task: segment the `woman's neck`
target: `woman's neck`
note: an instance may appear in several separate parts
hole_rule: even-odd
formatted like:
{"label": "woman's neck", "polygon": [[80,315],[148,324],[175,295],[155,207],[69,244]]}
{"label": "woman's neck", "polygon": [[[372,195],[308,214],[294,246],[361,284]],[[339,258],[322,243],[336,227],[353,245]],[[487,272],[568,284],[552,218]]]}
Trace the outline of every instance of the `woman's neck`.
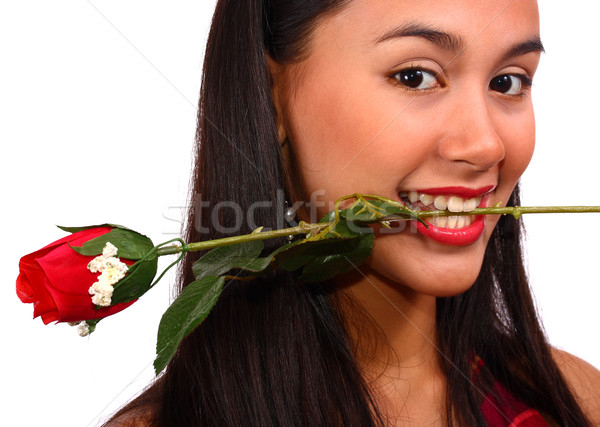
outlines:
{"label": "woman's neck", "polygon": [[[344,277],[343,288],[353,301],[359,304],[365,316],[357,315],[356,307],[345,307],[344,311],[348,329],[354,344],[358,361],[367,381],[375,394],[380,408],[400,426],[403,419],[410,419],[413,425],[427,424],[437,425],[430,415],[441,420],[445,405],[445,379],[440,362],[441,355],[437,346],[436,319],[436,297],[417,293],[405,287],[392,282],[365,268],[361,268],[363,274]],[[418,419],[426,414],[428,419]]]}
{"label": "woman's neck", "polygon": [[[361,307],[371,322],[370,329],[363,319],[359,320],[355,319],[356,312],[351,308],[345,312],[351,336],[355,339],[359,349],[368,350],[366,354],[359,355],[360,360],[366,356],[374,362],[381,356],[387,367],[391,361],[388,356],[391,351],[397,360],[396,367],[408,367],[421,364],[426,361],[439,360],[440,355],[437,350],[436,323],[436,297],[417,293],[410,289],[392,282],[366,268],[362,268],[362,275],[344,276],[343,288]],[[380,345],[383,337],[387,345]],[[369,365],[369,360],[361,360]]]}

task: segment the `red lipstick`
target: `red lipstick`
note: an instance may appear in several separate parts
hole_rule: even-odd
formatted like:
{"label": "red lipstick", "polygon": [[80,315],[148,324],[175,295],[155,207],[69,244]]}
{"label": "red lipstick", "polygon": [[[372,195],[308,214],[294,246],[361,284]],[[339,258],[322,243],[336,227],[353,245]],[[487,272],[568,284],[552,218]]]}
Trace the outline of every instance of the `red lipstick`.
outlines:
{"label": "red lipstick", "polygon": [[[473,222],[469,225],[465,227],[456,229],[439,227],[430,223],[425,217],[424,219],[428,224],[428,228],[417,221],[417,229],[419,233],[440,243],[453,246],[466,246],[474,243],[482,236],[485,229],[485,217],[482,215],[478,215],[473,218]],[[427,194],[433,196],[437,196],[441,195],[448,196],[457,196],[466,199],[470,198],[483,197],[479,207],[484,207],[488,204],[486,195],[493,191],[497,187],[494,185],[487,186],[475,189],[457,186],[425,189],[416,191],[420,194]]]}
{"label": "red lipstick", "polygon": [[481,196],[486,194],[494,190],[496,186],[494,185],[489,185],[478,189],[474,189],[463,187],[456,186],[454,187],[449,187],[435,188],[420,190],[415,191],[420,194],[437,195],[453,195],[465,198],[472,198]]}
{"label": "red lipstick", "polygon": [[482,235],[485,228],[485,221],[483,216],[477,215],[472,224],[467,227],[458,229],[443,228],[433,225],[428,222],[428,228],[419,222],[417,222],[417,228],[418,232],[440,243],[453,246],[465,246],[475,243],[480,237]]}

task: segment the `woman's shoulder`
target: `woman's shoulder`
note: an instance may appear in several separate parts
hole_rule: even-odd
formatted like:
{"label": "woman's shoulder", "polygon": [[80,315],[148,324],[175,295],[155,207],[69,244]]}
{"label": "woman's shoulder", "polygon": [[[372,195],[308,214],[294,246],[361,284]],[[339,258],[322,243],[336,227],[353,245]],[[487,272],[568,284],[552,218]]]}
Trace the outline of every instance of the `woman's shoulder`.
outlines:
{"label": "woman's shoulder", "polygon": [[151,408],[139,408],[134,410],[122,412],[122,411],[116,415],[101,427],[151,427],[155,426],[153,412]]}
{"label": "woman's shoulder", "polygon": [[110,418],[102,427],[152,427],[157,425],[157,420],[161,403],[161,389],[162,382],[160,379],[156,381],[138,396],[123,407]]}
{"label": "woman's shoulder", "polygon": [[583,410],[586,415],[594,425],[600,425],[600,371],[589,363],[567,352],[553,347],[552,354],[555,362],[561,371],[571,389]]}

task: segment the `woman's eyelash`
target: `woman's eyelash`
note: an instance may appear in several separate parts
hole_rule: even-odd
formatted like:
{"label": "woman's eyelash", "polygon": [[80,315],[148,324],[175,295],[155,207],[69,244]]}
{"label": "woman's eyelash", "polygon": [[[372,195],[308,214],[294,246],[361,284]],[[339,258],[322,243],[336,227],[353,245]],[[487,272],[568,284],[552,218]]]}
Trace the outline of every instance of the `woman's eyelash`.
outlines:
{"label": "woman's eyelash", "polygon": [[507,73],[504,75],[507,75],[519,78],[524,86],[528,88],[532,86],[533,86],[533,79],[528,76],[524,74],[518,73]]}
{"label": "woman's eyelash", "polygon": [[526,95],[533,84],[532,80],[528,75],[517,73],[505,73],[496,76],[490,81],[489,86],[490,90],[497,92],[502,95],[513,97],[522,97]]}
{"label": "woman's eyelash", "polygon": [[520,77],[522,80],[524,85],[528,87],[534,86],[533,85],[533,79],[523,74],[517,74],[514,76]]}
{"label": "woman's eyelash", "polygon": [[[444,86],[438,73],[422,67],[413,66],[397,71],[391,74],[394,84],[411,91],[425,91]],[[490,89],[507,96],[524,96],[527,90],[531,88],[534,80],[525,74],[519,73],[504,73],[498,75],[491,80],[489,84]],[[515,93],[510,92],[516,89]]]}
{"label": "woman's eyelash", "polygon": [[428,90],[441,85],[440,81],[439,74],[435,71],[420,67],[410,67],[395,72],[390,76],[394,79],[394,83],[403,87],[408,90],[421,91]]}

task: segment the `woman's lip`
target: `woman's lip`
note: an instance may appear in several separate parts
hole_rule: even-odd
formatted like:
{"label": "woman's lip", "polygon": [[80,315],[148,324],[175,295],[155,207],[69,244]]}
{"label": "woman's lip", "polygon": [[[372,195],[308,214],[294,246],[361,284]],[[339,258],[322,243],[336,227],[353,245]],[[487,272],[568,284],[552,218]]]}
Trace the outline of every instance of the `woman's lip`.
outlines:
{"label": "woman's lip", "polygon": [[444,228],[438,227],[428,222],[428,228],[421,223],[416,221],[418,232],[440,243],[453,246],[466,246],[475,243],[482,235],[485,229],[485,220],[483,215],[477,215],[474,219],[473,223],[467,227],[456,229]]}
{"label": "woman's lip", "polygon": [[465,187],[457,186],[436,188],[420,189],[415,191],[420,194],[437,195],[453,195],[465,198],[473,198],[482,196],[489,193],[493,191],[497,187],[494,185],[490,185],[475,189]]}
{"label": "woman's lip", "polygon": [[[470,225],[462,228],[447,228],[439,227],[430,223],[425,215],[423,218],[427,223],[427,227],[418,221],[415,221],[419,233],[426,237],[443,244],[453,246],[465,246],[473,244],[482,236],[485,229],[485,215],[476,215]],[[445,195],[446,196],[458,196],[467,199],[482,197],[478,207],[487,207],[492,192],[496,189],[496,185],[489,185],[475,189],[459,186],[453,186],[415,190],[420,194],[425,194],[433,196]]]}
{"label": "woman's lip", "polygon": [[[446,245],[455,246],[466,246],[474,243],[482,236],[485,229],[485,215],[477,215],[473,217],[473,222],[467,227],[455,229],[438,227],[427,221],[427,217],[422,218],[428,223],[428,228],[418,221],[416,221],[417,229],[419,233],[433,240]],[[488,186],[475,190],[469,189],[472,193],[477,195],[470,197],[482,197],[479,207],[487,207],[490,195],[490,193],[497,187],[493,186]],[[438,189],[430,189],[434,191],[454,191],[462,189],[464,187],[447,187]],[[455,193],[445,193],[447,194],[460,195]],[[470,196],[461,196],[465,198]]]}

